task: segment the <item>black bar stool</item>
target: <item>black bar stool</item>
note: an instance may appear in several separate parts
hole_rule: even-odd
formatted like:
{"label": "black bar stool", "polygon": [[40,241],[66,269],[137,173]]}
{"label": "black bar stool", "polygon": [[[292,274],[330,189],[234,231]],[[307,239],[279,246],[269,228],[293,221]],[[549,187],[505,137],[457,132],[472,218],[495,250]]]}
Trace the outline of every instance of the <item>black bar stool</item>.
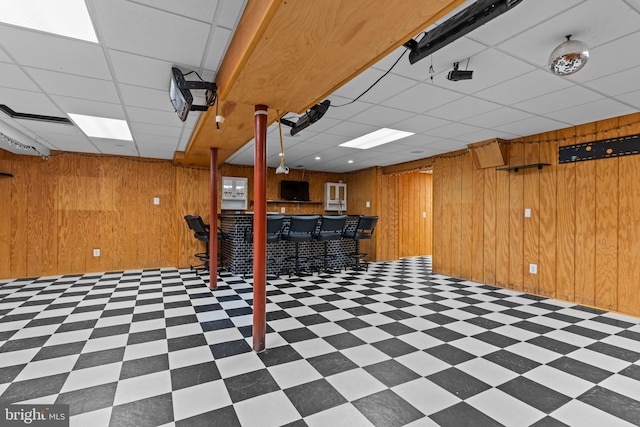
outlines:
{"label": "black bar stool", "polygon": [[[267,215],[266,232],[266,245],[275,244],[279,242],[281,238],[281,233],[284,217],[283,215]],[[247,226],[244,231],[244,240],[246,243],[253,244],[253,226]],[[253,263],[253,257],[249,257],[245,263],[246,270],[243,275],[246,279],[248,269],[247,265]],[[268,258],[266,262],[267,266],[274,264],[276,260],[272,258]],[[281,272],[278,271],[275,275],[271,275],[271,278],[277,278]]]}
{"label": "black bar stool", "polygon": [[365,216],[361,215],[354,230],[345,231],[343,237],[355,240],[356,246],[356,252],[348,256],[354,261],[354,270],[362,270],[361,263],[364,264],[366,271],[368,268],[368,263],[363,261],[363,258],[367,257],[368,253],[360,253],[360,240],[365,239],[371,239],[378,220],[378,216]]}
{"label": "black bar stool", "polygon": [[297,216],[292,216],[289,227],[285,232],[283,236],[283,240],[295,243],[295,256],[287,258],[287,261],[293,261],[296,267],[290,273],[290,278],[294,270],[296,275],[301,275],[300,262],[307,262],[310,257],[301,257],[299,253],[299,243],[313,241],[317,224],[320,217],[319,215],[299,215]]}
{"label": "black bar stool", "polygon": [[317,270],[327,273],[335,273],[335,271],[330,270],[327,268],[328,262],[337,257],[334,255],[328,255],[328,245],[329,241],[342,239],[344,229],[348,215],[336,215],[332,216],[328,215],[322,215],[318,233],[316,235],[316,240],[323,242],[323,255],[316,257],[322,261],[322,268]]}
{"label": "black bar stool", "polygon": [[[205,252],[200,252],[193,255],[204,263],[198,266],[191,266],[191,269],[197,272],[200,271],[208,271],[210,268],[210,254],[209,249],[210,229],[210,225],[205,223],[201,217],[197,215],[186,215],[184,218],[191,230],[194,231],[194,237],[199,240],[205,243]],[[222,231],[223,230],[218,226],[217,240],[219,242],[230,239],[229,234]],[[219,250],[219,265],[218,272],[224,268],[224,260],[225,258],[222,253],[222,247]]]}

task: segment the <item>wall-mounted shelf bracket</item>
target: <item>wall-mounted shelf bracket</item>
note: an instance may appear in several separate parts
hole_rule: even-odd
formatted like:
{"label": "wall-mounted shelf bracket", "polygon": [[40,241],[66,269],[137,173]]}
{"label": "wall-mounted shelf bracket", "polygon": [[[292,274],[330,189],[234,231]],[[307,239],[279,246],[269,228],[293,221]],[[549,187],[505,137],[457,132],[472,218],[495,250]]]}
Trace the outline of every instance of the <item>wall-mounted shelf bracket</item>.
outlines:
{"label": "wall-mounted shelf bracket", "polygon": [[545,166],[550,166],[550,163],[535,163],[533,164],[529,164],[512,166],[499,168],[496,168],[496,170],[501,171],[509,171],[513,170],[514,172],[518,172],[519,169],[532,168],[536,167],[539,171],[540,170]]}

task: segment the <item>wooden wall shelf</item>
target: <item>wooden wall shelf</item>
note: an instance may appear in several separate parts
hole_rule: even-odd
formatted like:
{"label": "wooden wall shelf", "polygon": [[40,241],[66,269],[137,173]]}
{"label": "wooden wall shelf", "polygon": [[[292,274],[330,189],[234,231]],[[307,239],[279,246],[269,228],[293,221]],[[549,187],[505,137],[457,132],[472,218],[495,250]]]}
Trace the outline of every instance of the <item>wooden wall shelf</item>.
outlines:
{"label": "wooden wall shelf", "polygon": [[501,171],[509,171],[513,170],[514,172],[518,172],[519,169],[531,168],[535,167],[539,170],[543,168],[545,166],[550,166],[550,164],[548,163],[535,163],[533,164],[529,164],[512,166],[499,168],[496,168],[496,170]]}
{"label": "wooden wall shelf", "polygon": [[300,204],[315,204],[322,205],[323,201],[306,201],[286,200],[268,200],[265,202],[269,203],[273,203],[277,204],[279,203]]}

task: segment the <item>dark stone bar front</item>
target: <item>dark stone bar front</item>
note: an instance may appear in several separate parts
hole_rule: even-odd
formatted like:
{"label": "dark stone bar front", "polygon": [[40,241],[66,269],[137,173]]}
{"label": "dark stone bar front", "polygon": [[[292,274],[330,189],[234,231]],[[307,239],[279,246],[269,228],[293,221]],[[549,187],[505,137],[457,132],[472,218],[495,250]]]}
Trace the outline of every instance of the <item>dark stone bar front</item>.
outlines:
{"label": "dark stone bar front", "polygon": [[[253,267],[253,242],[246,240],[246,233],[252,233],[253,214],[223,214],[219,216],[221,229],[231,237],[227,240],[221,242],[222,263],[226,270],[236,275],[251,274]],[[293,262],[285,259],[294,255],[295,251],[295,244],[281,240],[277,243],[267,245],[267,274],[287,274],[293,267]],[[343,269],[353,264],[348,255],[355,253],[356,245],[354,239],[341,239],[327,242],[327,253],[336,257],[328,262],[328,268],[338,270]],[[314,258],[324,254],[324,243],[318,241],[300,242],[300,256],[308,257],[310,261],[301,264],[305,270],[311,271],[322,265],[322,261]],[[349,230],[354,229],[358,221],[359,215],[349,215],[344,229]],[[291,216],[285,216],[282,232],[286,231],[290,223]]]}

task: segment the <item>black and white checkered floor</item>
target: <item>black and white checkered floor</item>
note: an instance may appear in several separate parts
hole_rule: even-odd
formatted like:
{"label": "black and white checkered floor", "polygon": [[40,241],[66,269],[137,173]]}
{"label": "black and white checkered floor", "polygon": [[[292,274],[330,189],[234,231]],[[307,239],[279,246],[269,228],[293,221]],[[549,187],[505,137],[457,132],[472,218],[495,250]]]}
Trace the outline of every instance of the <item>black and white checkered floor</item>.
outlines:
{"label": "black and white checkered floor", "polygon": [[252,294],[250,279],[222,277],[217,290],[209,291],[204,280],[188,270],[166,269],[0,281],[0,403],[70,404],[71,426],[277,426],[281,425],[310,426],[495,426],[617,426],[640,425],[640,319],[578,306],[431,273],[430,258],[412,258],[390,263],[372,263],[367,271],[269,281],[267,292],[267,351],[257,354],[251,350]]}

